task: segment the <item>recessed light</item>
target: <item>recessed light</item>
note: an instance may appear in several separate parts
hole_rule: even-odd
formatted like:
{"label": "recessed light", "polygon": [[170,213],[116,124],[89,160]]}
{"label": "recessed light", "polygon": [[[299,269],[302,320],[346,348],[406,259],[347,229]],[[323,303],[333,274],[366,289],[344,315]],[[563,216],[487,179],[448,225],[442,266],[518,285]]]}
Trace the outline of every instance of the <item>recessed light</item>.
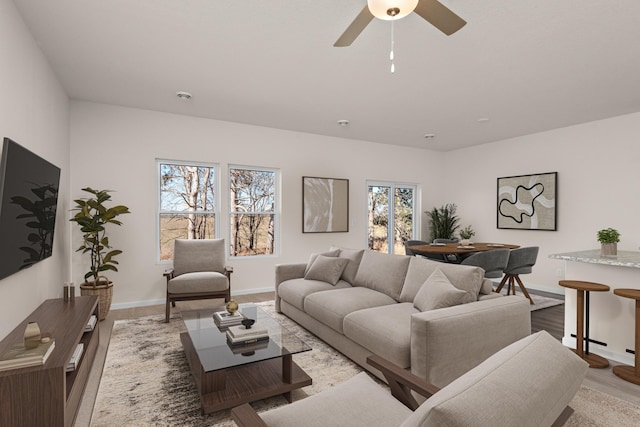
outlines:
{"label": "recessed light", "polygon": [[337,123],[341,126],[345,127],[349,125],[350,123],[350,121],[345,119],[342,119],[337,121]]}
{"label": "recessed light", "polygon": [[430,140],[428,139],[433,139],[435,138],[435,134],[426,134],[425,133],[424,138]]}
{"label": "recessed light", "polygon": [[481,123],[485,123],[491,120],[488,118],[479,118],[478,117],[477,122]]}
{"label": "recessed light", "polygon": [[187,101],[191,99],[192,97],[191,93],[182,91],[180,91],[176,93],[176,95],[179,99]]}

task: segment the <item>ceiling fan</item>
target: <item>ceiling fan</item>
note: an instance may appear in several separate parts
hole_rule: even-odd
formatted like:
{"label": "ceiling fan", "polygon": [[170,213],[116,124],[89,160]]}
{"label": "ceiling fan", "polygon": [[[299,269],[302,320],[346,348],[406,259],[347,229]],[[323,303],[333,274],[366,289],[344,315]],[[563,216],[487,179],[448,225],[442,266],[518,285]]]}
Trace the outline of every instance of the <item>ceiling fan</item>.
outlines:
{"label": "ceiling fan", "polygon": [[415,11],[420,16],[445,34],[450,35],[462,28],[467,23],[452,11],[437,0],[367,0],[367,4],[360,13],[335,43],[333,47],[343,47],[350,46],[358,36],[373,19],[375,17],[385,20],[399,19]]}

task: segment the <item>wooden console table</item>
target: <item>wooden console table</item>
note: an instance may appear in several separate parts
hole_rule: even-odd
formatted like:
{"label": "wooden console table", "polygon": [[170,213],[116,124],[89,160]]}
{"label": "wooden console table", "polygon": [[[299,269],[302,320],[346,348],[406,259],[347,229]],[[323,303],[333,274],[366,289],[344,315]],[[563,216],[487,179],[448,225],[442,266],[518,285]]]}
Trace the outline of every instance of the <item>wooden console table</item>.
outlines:
{"label": "wooden console table", "polygon": [[[37,321],[43,333],[49,332],[55,341],[55,348],[44,365],[4,371],[0,372],[0,426],[72,426],[75,418],[99,342],[99,328],[97,324],[92,332],[83,332],[92,314],[98,315],[98,296],[82,296],[66,302],[61,299],[46,300],[22,322],[4,339],[0,343],[0,354],[16,343],[22,342],[25,328],[28,322]],[[75,371],[67,373],[66,368],[77,345],[82,342],[84,346],[84,353]]]}

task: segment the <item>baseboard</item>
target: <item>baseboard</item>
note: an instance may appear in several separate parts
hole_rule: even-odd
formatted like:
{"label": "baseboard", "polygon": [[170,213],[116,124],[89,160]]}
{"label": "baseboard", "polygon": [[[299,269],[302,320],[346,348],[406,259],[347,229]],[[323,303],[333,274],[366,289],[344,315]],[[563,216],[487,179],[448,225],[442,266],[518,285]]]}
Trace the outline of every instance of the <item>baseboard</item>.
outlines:
{"label": "baseboard", "polygon": [[[589,348],[590,352],[592,352],[609,360],[628,365],[633,366],[635,362],[635,356],[630,354],[613,352],[606,348],[600,345],[594,343],[590,343]],[[562,344],[568,347],[574,349],[576,348],[576,338],[570,336],[568,337],[564,336],[562,339]]]}
{"label": "baseboard", "polygon": [[[117,310],[118,309],[123,309],[156,305],[164,305],[167,299],[159,299],[139,301],[128,302],[118,303],[112,303],[111,309]],[[271,292],[275,291],[273,287],[267,288],[260,288],[256,289],[242,290],[232,291],[232,296],[237,295],[247,295],[259,293]]]}

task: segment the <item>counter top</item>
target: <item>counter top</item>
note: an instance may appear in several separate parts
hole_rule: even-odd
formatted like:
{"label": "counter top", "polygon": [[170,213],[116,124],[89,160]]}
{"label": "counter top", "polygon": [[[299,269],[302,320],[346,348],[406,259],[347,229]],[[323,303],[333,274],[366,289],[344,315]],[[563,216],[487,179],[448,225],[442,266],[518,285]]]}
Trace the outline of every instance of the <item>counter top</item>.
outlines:
{"label": "counter top", "polygon": [[617,256],[602,256],[600,249],[593,249],[595,250],[590,250],[553,254],[547,256],[551,259],[559,259],[569,261],[616,266],[640,268],[640,252],[636,251],[618,251]]}

